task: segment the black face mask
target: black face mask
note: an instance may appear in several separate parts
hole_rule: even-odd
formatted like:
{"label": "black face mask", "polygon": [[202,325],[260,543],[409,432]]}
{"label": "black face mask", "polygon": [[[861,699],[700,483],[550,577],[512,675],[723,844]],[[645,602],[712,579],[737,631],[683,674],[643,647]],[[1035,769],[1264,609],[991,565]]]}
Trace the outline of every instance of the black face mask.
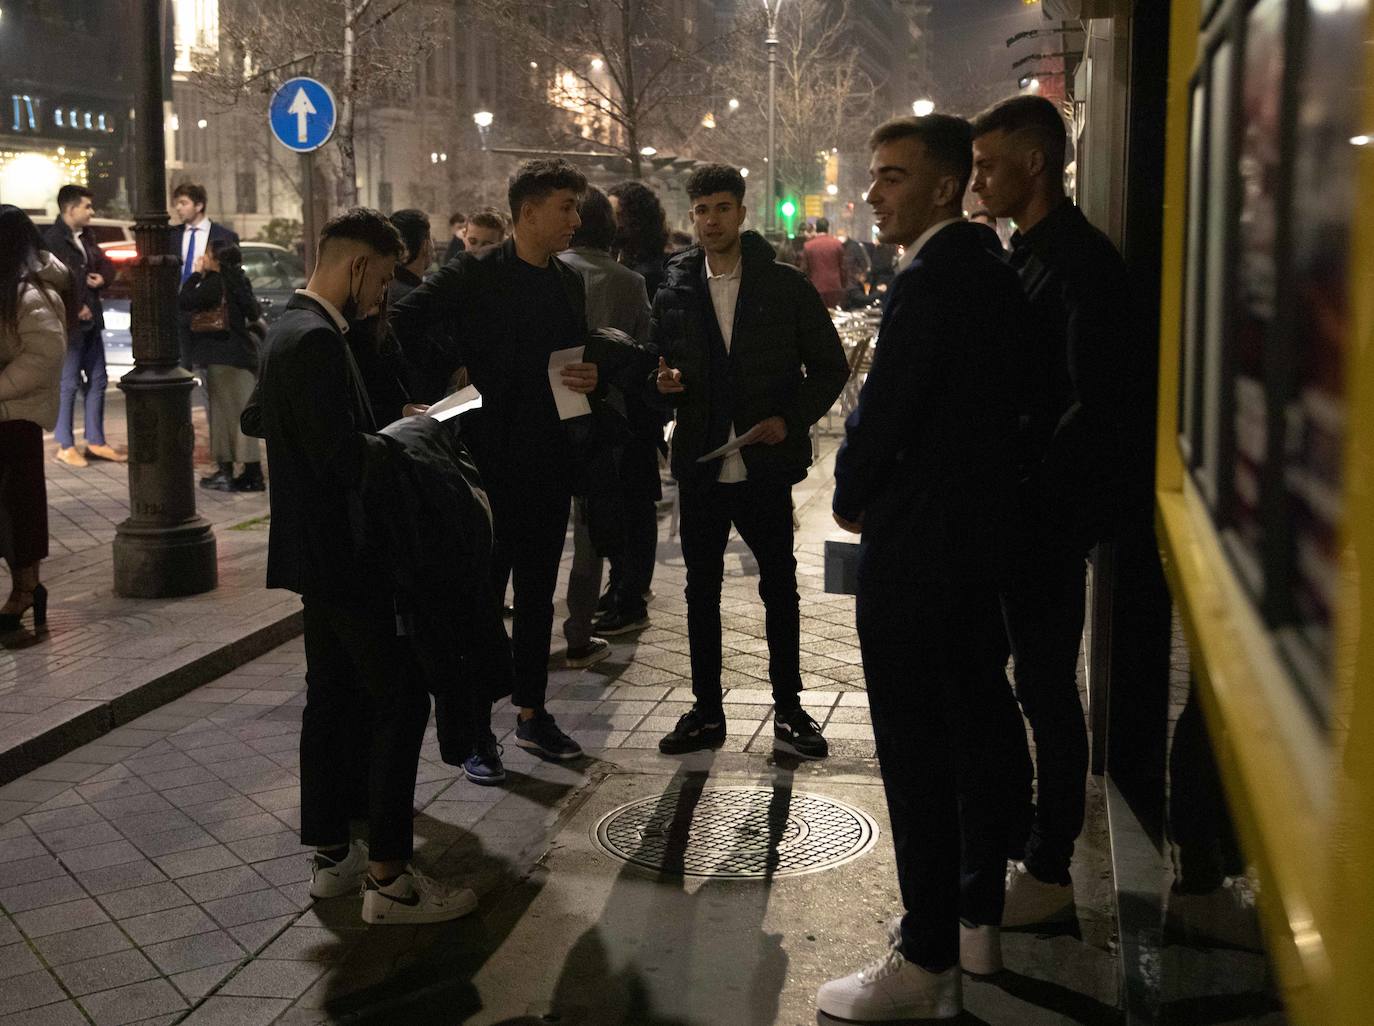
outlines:
{"label": "black face mask", "polygon": [[366,271],[366,258],[364,258],[361,267],[361,272],[358,276],[356,286],[351,273],[350,280],[350,292],[340,311],[345,320],[351,324],[360,320],[359,302],[356,294],[360,290]]}

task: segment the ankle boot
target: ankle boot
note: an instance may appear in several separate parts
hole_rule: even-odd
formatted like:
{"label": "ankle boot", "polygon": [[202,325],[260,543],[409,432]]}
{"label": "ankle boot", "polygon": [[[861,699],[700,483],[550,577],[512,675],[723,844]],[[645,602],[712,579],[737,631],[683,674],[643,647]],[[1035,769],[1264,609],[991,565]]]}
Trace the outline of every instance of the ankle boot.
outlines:
{"label": "ankle boot", "polygon": [[221,462],[218,466],[219,468],[215,474],[200,479],[200,486],[208,489],[226,491],[231,491],[233,487],[233,464]]}
{"label": "ankle boot", "polygon": [[250,462],[244,464],[244,472],[232,481],[234,491],[260,492],[265,490],[266,486],[263,476],[260,462]]}

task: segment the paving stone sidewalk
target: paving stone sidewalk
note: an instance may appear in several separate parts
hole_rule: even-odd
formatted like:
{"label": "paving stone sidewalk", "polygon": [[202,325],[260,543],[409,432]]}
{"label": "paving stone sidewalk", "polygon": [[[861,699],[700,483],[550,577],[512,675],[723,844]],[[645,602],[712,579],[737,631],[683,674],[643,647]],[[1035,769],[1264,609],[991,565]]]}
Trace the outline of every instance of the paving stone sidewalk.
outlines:
{"label": "paving stone sidewalk", "polygon": [[[691,704],[681,554],[664,517],[649,630],[615,641],[612,658],[585,671],[564,670],[558,650],[551,654],[550,708],[589,753],[573,765],[540,762],[510,743],[511,709],[496,711],[510,778],[505,787],[479,788],[441,761],[431,721],[415,792],[418,865],[478,890],[481,908],[469,919],[430,927],[364,928],[357,896],[310,903],[308,853],[298,844],[298,748],[305,652],[298,638],[0,788],[0,1026],[343,1022],[597,1026],[744,1026],[815,1021],[811,995],[835,962],[871,957],[897,899],[888,841],[844,870],[765,885],[744,883],[684,905],[685,884],[633,878],[586,852],[586,820],[621,793],[661,793],[686,774],[713,780],[831,793],[864,806],[886,831],[850,597],[823,593],[822,548],[827,535],[832,437],[813,476],[797,490],[805,704],[831,738],[831,759],[801,766],[773,757],[762,607],[757,598],[757,567],[737,539],[728,549],[723,599],[726,750],[673,761],[656,753],[657,740]],[[1115,1021],[1115,977],[1104,845],[1093,835],[1080,847],[1080,933],[1046,942],[1028,934],[1009,942],[1025,987],[969,983],[970,1022],[1025,1025]],[[692,999],[715,1010],[696,1015],[664,1003],[683,988],[704,988]],[[613,1014],[584,994],[631,995]],[[657,977],[644,977],[664,952],[673,953]]]}
{"label": "paving stone sidewalk", "polygon": [[[219,586],[205,595],[144,601],[114,595],[112,544],[117,526],[129,513],[127,465],[94,460],[81,470],[51,460],[57,448],[50,434],[45,438],[51,555],[40,571],[49,593],[48,631],[36,634],[27,629],[0,637],[0,783],[251,659],[299,631],[299,601],[293,596],[264,589],[267,499],[266,493],[233,494],[197,489],[198,512],[215,526]],[[120,446],[126,441],[123,395],[112,387],[107,394],[106,425],[108,440]],[[208,470],[204,408],[194,408],[199,474]],[[7,568],[0,585],[9,590]]]}

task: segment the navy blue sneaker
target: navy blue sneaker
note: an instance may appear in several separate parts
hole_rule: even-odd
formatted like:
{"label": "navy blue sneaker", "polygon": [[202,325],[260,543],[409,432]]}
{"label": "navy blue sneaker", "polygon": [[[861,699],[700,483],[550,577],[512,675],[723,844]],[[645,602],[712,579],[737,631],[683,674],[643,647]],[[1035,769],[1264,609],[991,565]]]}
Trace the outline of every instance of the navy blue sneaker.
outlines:
{"label": "navy blue sneaker", "polygon": [[675,755],[701,750],[719,748],[726,742],[726,724],[723,712],[705,711],[695,705],[680,717],[674,729],[660,740],[659,749],[662,754]]}
{"label": "navy blue sneaker", "polygon": [[480,785],[494,785],[502,782],[507,778],[501,759],[503,748],[491,735],[478,741],[474,751],[463,763],[463,771],[468,780]]}
{"label": "navy blue sneaker", "polygon": [[550,759],[565,760],[577,758],[583,754],[582,747],[559,728],[553,716],[541,708],[530,720],[522,720],[517,716],[515,742],[518,746]]}

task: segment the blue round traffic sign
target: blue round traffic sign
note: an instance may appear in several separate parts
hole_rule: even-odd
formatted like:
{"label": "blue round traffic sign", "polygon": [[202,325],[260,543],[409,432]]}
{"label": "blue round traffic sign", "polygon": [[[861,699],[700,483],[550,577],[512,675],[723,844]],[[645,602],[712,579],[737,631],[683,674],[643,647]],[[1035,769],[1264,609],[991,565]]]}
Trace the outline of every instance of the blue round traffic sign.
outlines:
{"label": "blue round traffic sign", "polygon": [[331,91],[322,83],[309,77],[297,77],[284,82],[273,94],[269,107],[269,125],[275,138],[289,149],[301,153],[312,152],[327,143],[332,136],[336,123],[337,107]]}

